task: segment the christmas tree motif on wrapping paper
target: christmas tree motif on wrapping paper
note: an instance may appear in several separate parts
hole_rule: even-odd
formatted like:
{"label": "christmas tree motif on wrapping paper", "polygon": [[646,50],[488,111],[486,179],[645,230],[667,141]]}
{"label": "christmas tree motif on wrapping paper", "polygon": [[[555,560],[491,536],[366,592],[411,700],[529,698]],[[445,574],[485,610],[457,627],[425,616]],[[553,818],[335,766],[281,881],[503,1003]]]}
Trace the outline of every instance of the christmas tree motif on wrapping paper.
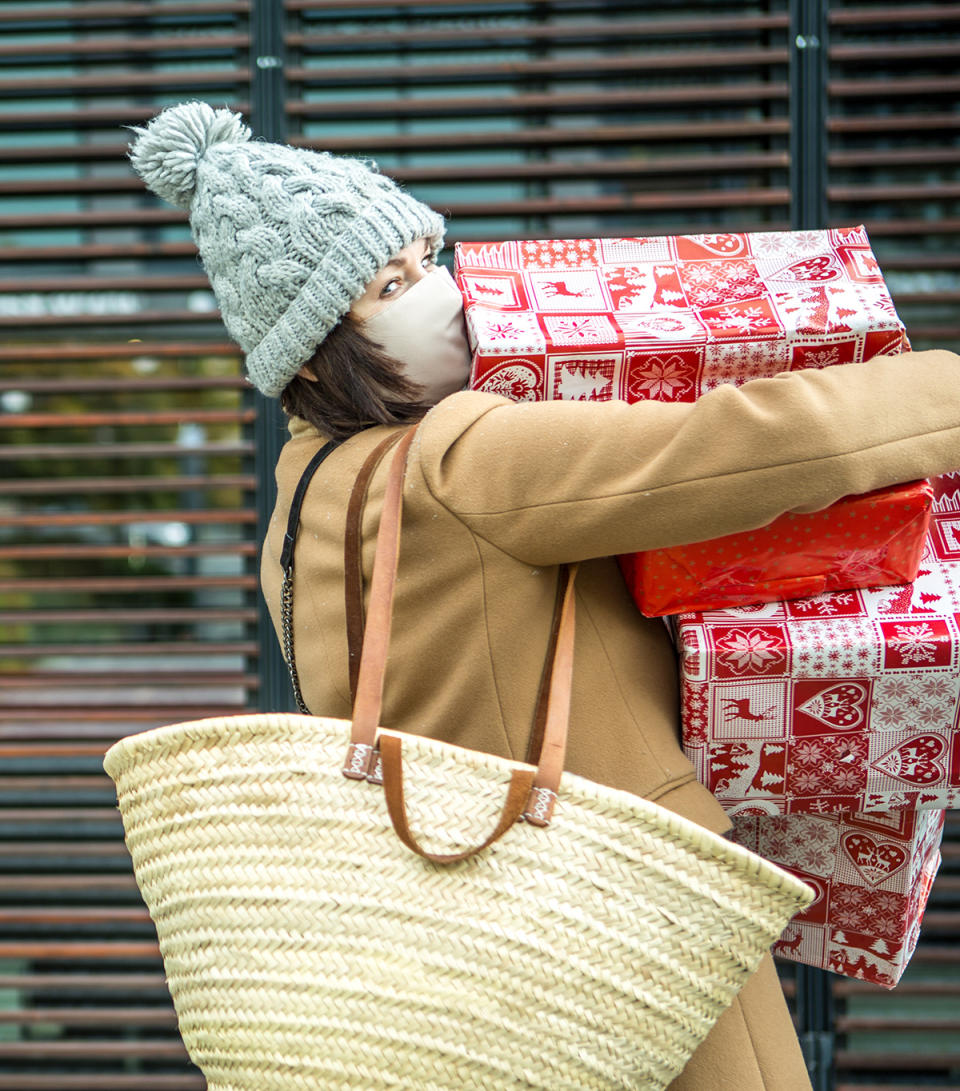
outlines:
{"label": "christmas tree motif on wrapping paper", "polygon": [[921,613],[936,613],[935,604],[941,600],[940,593],[923,591],[917,586],[922,577],[931,576],[932,569],[918,569],[916,580],[912,583],[895,586],[889,589],[884,589],[883,595],[877,607],[878,614],[899,615]]}
{"label": "christmas tree motif on wrapping paper", "polygon": [[744,743],[719,744],[711,748],[709,765],[710,769],[710,790],[719,797],[728,799],[773,798],[782,793],[785,777],[775,769],[770,768],[771,760],[783,768],[784,745],[777,743],[752,744]]}
{"label": "christmas tree motif on wrapping paper", "polygon": [[556,389],[557,397],[563,400],[592,400],[597,401],[610,400],[612,396],[612,379],[598,370],[591,369],[590,362],[586,361],[582,363],[566,363],[559,366]]}
{"label": "christmas tree motif on wrapping paper", "polygon": [[[895,977],[890,972],[892,968],[889,949],[882,940],[875,941],[868,950],[850,941],[845,933],[838,929],[832,935],[827,969],[847,977],[870,980],[883,985],[894,985]],[[884,959],[881,955],[889,956]]]}
{"label": "christmas tree motif on wrapping paper", "polygon": [[608,270],[604,273],[615,311],[646,311],[685,307],[686,302],[675,265],[636,265]]}
{"label": "christmas tree motif on wrapping paper", "polygon": [[795,296],[776,293],[779,307],[784,315],[797,314],[796,331],[803,334],[852,332],[852,327],[846,320],[857,315],[857,308],[842,305],[849,297],[844,289],[826,285],[804,284],[801,294]]}

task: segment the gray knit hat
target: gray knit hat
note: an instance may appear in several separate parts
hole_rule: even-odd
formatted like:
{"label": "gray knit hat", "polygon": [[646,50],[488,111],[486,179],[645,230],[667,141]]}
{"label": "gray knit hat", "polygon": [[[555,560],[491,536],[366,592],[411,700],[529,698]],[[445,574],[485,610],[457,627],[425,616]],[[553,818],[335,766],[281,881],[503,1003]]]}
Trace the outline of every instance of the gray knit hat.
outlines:
{"label": "gray knit hat", "polygon": [[379,173],[374,164],[254,140],[238,114],[197,101],[167,108],[141,129],[131,147],[130,160],[148,187],[165,200],[189,210],[192,231],[228,331],[244,351],[250,380],[267,396],[278,396],[380,269],[407,245],[426,236],[436,253],[443,244],[444,219]]}

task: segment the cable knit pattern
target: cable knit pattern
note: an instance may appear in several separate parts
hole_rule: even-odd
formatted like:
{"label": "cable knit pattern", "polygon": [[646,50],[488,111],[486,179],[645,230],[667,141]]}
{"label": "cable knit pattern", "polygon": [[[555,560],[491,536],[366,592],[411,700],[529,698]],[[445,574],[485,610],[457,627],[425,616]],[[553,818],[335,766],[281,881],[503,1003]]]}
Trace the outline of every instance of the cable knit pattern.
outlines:
{"label": "cable knit pattern", "polygon": [[372,277],[399,251],[422,236],[430,239],[435,252],[443,245],[444,219],[377,171],[375,164],[253,140],[239,116],[198,101],[167,108],[137,132],[129,157],[148,187],[167,201],[189,209],[193,234],[228,331],[245,353],[250,380],[267,396],[277,396],[363,291]]}

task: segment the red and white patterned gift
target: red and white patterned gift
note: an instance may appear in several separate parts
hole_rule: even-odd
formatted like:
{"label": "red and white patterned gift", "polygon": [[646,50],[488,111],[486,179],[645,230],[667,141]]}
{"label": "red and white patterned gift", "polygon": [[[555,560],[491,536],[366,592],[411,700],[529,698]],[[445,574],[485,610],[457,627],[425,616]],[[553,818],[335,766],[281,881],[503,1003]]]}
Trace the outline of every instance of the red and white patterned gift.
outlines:
{"label": "red and white patterned gift", "polygon": [[845,498],[818,513],[786,513],[765,527],[697,543],[623,555],[617,558],[635,603],[646,616],[659,616],[804,597],[855,588],[906,583],[916,578],[929,526],[933,492],[929,482],[919,481]]}
{"label": "red and white patterned gift", "polygon": [[931,528],[916,581],[902,586],[830,593],[808,599],[680,615],[675,621],[680,658],[684,747],[702,779],[730,813],[777,814],[933,809],[960,806],[960,473],[935,478]]}
{"label": "red and white patterned gift", "polygon": [[863,227],[842,229],[623,238],[458,243],[455,252],[455,274],[463,296],[468,333],[475,356],[470,386],[521,400],[627,400],[692,401],[713,387],[792,370],[856,361],[906,349],[906,338]]}
{"label": "red and white patterned gift", "polygon": [[914,951],[919,935],[921,919],[939,862],[945,813],[941,811],[901,811],[884,814],[757,816],[745,813],[734,819],[734,837],[739,843],[792,872],[815,889],[817,898],[807,909],[794,917],[772,951],[777,955],[891,988],[897,983]]}

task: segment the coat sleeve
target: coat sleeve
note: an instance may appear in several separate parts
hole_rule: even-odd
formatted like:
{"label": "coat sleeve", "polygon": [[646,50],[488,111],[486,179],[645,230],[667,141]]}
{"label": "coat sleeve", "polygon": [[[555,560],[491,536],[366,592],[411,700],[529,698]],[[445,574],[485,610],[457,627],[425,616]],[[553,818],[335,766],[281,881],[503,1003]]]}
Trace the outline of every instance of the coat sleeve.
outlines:
{"label": "coat sleeve", "polygon": [[817,510],[844,496],[960,468],[960,356],[935,350],[753,380],[740,387],[720,386],[691,404],[553,402],[516,404],[495,396],[468,391],[443,400],[425,419],[413,452],[431,494],[476,534],[519,560],[544,565],[697,541],[762,526],[786,511]]}

